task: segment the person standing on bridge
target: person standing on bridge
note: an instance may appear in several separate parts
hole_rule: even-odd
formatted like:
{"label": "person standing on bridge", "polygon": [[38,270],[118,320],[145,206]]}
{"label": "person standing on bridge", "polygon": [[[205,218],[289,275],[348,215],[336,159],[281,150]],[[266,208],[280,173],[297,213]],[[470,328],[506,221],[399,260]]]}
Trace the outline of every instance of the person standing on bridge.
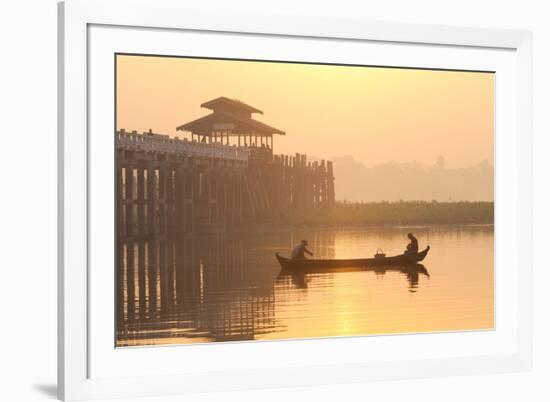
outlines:
{"label": "person standing on bridge", "polygon": [[313,256],[313,253],[308,250],[306,246],[308,246],[308,244],[307,240],[301,240],[301,241],[299,245],[295,246],[292,252],[291,257],[293,260],[303,259],[307,258],[305,256],[306,253],[311,256]]}

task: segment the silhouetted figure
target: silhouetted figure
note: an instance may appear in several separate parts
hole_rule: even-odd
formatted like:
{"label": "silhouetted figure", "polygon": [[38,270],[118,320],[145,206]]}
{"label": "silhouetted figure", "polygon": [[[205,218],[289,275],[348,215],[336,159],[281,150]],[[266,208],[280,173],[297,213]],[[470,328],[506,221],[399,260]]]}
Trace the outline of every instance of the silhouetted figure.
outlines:
{"label": "silhouetted figure", "polygon": [[308,242],[305,240],[301,240],[300,244],[299,244],[294,248],[292,252],[291,257],[293,260],[300,259],[306,259],[305,255],[306,253],[311,256],[313,256],[313,253],[312,253],[305,247],[308,246]]}
{"label": "silhouetted figure", "polygon": [[407,248],[405,252],[405,254],[417,254],[419,249],[418,242],[417,238],[411,233],[407,233],[409,234],[407,235],[410,240],[410,242],[407,246]]}

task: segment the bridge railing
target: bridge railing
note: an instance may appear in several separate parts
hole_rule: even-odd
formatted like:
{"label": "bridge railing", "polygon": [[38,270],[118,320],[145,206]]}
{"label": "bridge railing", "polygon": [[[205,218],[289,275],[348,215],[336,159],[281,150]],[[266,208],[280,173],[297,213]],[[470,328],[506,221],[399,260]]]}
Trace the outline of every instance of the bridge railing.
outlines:
{"label": "bridge railing", "polygon": [[117,147],[126,150],[171,153],[182,154],[189,156],[236,160],[241,161],[248,161],[250,154],[249,148],[238,147],[234,145],[208,144],[176,138],[171,138],[167,135],[161,135],[148,132],[141,134],[135,131],[129,132],[123,130],[116,132],[116,137]]}

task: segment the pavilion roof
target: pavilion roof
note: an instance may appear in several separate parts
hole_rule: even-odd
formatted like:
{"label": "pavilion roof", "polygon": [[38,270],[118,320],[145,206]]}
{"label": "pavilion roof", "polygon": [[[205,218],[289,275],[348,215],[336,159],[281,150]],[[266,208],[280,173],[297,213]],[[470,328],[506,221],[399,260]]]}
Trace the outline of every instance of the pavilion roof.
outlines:
{"label": "pavilion roof", "polygon": [[[215,112],[211,114],[200,118],[179,126],[175,129],[183,131],[189,131],[196,134],[210,136],[213,132],[226,130],[230,132],[230,135],[249,134],[267,136],[274,134],[285,135],[285,132],[256,120],[249,118],[224,112]],[[224,128],[217,128],[216,125]]]}
{"label": "pavilion roof", "polygon": [[201,107],[216,111],[215,110],[219,107],[224,107],[238,110],[251,113],[257,113],[262,114],[264,113],[260,110],[236,99],[231,99],[223,96],[206,102],[200,105]]}

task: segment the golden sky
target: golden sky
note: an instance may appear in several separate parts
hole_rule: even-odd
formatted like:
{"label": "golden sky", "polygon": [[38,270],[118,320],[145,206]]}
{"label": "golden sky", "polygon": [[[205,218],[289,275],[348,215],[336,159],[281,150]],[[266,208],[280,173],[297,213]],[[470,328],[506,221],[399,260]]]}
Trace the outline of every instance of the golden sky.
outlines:
{"label": "golden sky", "polygon": [[483,73],[281,63],[135,56],[119,56],[117,62],[117,129],[144,131],[151,128],[154,132],[181,136],[183,132],[175,132],[177,126],[208,114],[209,110],[200,108],[201,103],[222,96],[238,99],[263,111],[265,115],[254,115],[256,119],[287,132],[285,136],[275,136],[275,152],[291,154],[298,152],[320,158],[340,157],[348,154],[368,166],[394,161],[399,162],[415,161],[433,165],[439,155],[444,156],[448,167],[462,167],[476,164],[485,159],[493,163],[494,101],[494,74]]}

